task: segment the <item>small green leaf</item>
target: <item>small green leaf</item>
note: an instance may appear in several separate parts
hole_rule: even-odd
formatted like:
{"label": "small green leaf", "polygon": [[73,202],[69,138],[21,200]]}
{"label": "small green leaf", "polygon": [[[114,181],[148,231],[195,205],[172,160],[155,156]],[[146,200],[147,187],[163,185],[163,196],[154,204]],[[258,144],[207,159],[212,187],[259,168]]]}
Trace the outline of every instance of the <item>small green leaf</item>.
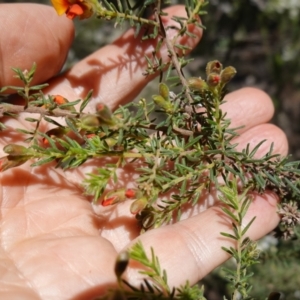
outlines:
{"label": "small green leaf", "polygon": [[231,249],[225,247],[221,247],[221,249],[228,253],[230,256],[233,256],[233,253]]}
{"label": "small green leaf", "polygon": [[237,217],[235,216],[233,212],[232,212],[228,209],[225,207],[220,208],[233,220],[236,222],[237,222],[239,221]]}
{"label": "small green leaf", "polygon": [[235,236],[231,234],[223,232],[220,233],[220,234],[231,239],[237,240],[239,239]]}
{"label": "small green leaf", "polygon": [[90,90],[85,98],[81,104],[79,110],[81,114],[85,108],[90,101],[93,93],[93,90]]}
{"label": "small green leaf", "polygon": [[261,145],[265,142],[267,141],[265,140],[263,140],[257,144],[253,149],[249,155],[250,158],[254,158],[253,157],[256,153]]}
{"label": "small green leaf", "polygon": [[42,84],[38,85],[32,86],[30,88],[31,91],[36,90],[41,90],[49,86],[49,84]]}
{"label": "small green leaf", "polygon": [[46,157],[44,158],[39,160],[31,164],[31,167],[41,166],[42,165],[52,162],[57,158],[55,157]]}
{"label": "small green leaf", "polygon": [[59,105],[59,108],[62,109],[73,107],[82,101],[83,100],[79,99],[71,102],[69,102],[62,104]]}

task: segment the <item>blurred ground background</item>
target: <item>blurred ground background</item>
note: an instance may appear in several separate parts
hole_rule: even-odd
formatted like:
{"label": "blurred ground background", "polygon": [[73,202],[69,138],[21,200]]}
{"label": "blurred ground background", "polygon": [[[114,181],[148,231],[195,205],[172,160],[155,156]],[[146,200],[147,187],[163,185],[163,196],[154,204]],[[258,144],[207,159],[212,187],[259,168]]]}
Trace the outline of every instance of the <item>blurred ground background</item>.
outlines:
{"label": "blurred ground background", "polygon": [[[276,109],[276,113],[272,121],[284,130],[288,137],[293,160],[300,160],[300,77],[300,0],[210,0],[207,10],[208,14],[202,18],[204,24],[207,28],[201,42],[191,55],[195,61],[186,68],[186,75],[201,76],[207,61],[218,58],[225,66],[230,65],[235,66],[238,72],[235,78],[230,85],[231,90],[246,86],[258,87],[268,93],[272,98]],[[293,242],[278,241],[268,235],[261,243],[262,247],[268,249],[266,253],[262,255],[262,263],[254,268],[255,275],[253,281],[253,296],[257,299],[265,299],[270,291],[279,291],[283,293],[281,299],[300,299],[300,246],[299,239]],[[72,64],[118,37],[124,29],[114,30],[112,23],[95,20],[87,20],[82,22],[76,22],[76,37],[68,57],[67,66]],[[227,292],[227,283],[219,276],[221,271],[217,270],[203,280],[207,291],[207,299],[212,300],[220,300]],[[149,95],[157,86],[150,84],[146,91]],[[26,1],[49,4],[50,1]],[[184,2],[180,0],[173,0],[172,3],[177,4]],[[6,3],[21,2],[25,1],[0,1]],[[265,260],[268,256],[272,260]]]}

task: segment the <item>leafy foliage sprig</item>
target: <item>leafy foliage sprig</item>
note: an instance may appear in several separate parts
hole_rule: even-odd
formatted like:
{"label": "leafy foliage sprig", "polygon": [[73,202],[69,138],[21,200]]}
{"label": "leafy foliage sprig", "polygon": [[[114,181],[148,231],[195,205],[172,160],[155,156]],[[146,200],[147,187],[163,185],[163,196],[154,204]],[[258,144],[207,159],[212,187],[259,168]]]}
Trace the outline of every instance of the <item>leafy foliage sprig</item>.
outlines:
{"label": "leafy foliage sprig", "polygon": [[[196,285],[192,288],[188,282],[184,285],[177,288],[169,288],[166,271],[161,269],[159,259],[155,254],[153,248],[151,248],[151,255],[149,258],[141,242],[138,242],[132,246],[129,252],[125,251],[121,252],[118,257],[116,262],[115,269],[116,276],[119,278],[119,283],[120,289],[111,291],[101,300],[110,299],[113,297],[117,297],[113,299],[154,299],[169,300],[167,299],[177,300],[192,299],[205,300],[207,299],[203,296],[204,290]],[[126,280],[121,278],[121,277],[127,266],[129,259],[137,263],[141,264],[142,268],[139,273],[146,276],[139,288],[132,285]]]}
{"label": "leafy foliage sprig", "polygon": [[[1,116],[14,117],[22,113],[38,113],[41,117],[25,119],[34,124],[31,130],[18,129],[25,135],[28,146],[9,144],[3,148],[7,155],[0,160],[0,170],[4,171],[10,168],[19,166],[29,160],[33,160],[32,167],[55,162],[56,166],[65,169],[76,168],[93,159],[99,159],[103,161],[100,167],[91,174],[87,174],[83,186],[86,194],[93,196],[96,204],[100,199],[105,206],[132,200],[131,209],[141,227],[142,232],[179,220],[186,205],[196,205],[204,192],[217,190],[221,193],[220,200],[224,203],[223,211],[232,221],[233,233],[221,233],[236,242],[236,248],[224,248],[237,262],[235,273],[227,269],[226,276],[233,282],[233,299],[248,299],[249,290],[247,268],[257,262],[258,254],[255,243],[245,236],[254,219],[246,227],[242,227],[243,219],[251,202],[250,193],[271,190],[277,193],[283,201],[279,212],[282,217],[281,234],[288,238],[292,233],[292,228],[300,222],[298,206],[299,196],[299,162],[292,162],[273,153],[272,147],[263,157],[257,159],[256,154],[263,141],[252,149],[248,146],[240,152],[232,141],[238,134],[237,129],[230,128],[230,121],[222,110],[227,83],[234,77],[236,71],[232,66],[224,67],[217,59],[208,63],[203,78],[185,78],[183,68],[189,62],[184,55],[188,48],[175,42],[177,38],[184,35],[193,36],[188,29],[189,23],[201,27],[198,17],[203,13],[204,1],[186,0],[187,18],[172,17],[178,24],[176,38],[169,39],[166,33],[167,29],[162,22],[164,1],[138,1],[133,6],[127,1],[117,1],[117,7],[110,1],[79,1],[80,10],[74,10],[72,1],[66,12],[69,17],[79,16],[85,18],[94,13],[98,18],[115,21],[118,25],[127,20],[135,27],[137,37],[142,34],[144,39],[157,38],[157,46],[151,57],[145,57],[148,64],[145,75],[160,73],[166,72],[166,82],[171,80],[182,88],[180,92],[174,93],[167,83],[160,82],[157,95],[125,105],[112,112],[103,104],[97,105],[95,114],[86,114],[84,110],[92,95],[92,91],[84,98],[71,102],[59,95],[44,95],[42,91],[45,85],[30,86],[36,69],[35,64],[30,71],[13,70],[24,85],[2,87],[0,93],[13,88],[24,100],[24,106],[18,106],[7,103],[4,96],[0,105]],[[154,299],[204,299],[202,290],[190,287],[189,283],[175,291],[168,288],[166,274],[160,270],[158,260],[153,251],[149,260],[141,244],[137,244],[131,250],[128,258],[138,261],[147,269],[142,273],[152,280],[145,280],[139,289],[117,275],[121,288],[118,292],[121,298],[140,299],[151,294]],[[133,189],[122,187],[106,193],[107,184],[116,184],[118,180],[117,169],[133,165],[139,174]],[[164,62],[157,54],[164,43],[167,47],[170,59]],[[55,127],[45,133],[39,128],[42,120]],[[153,12],[154,20],[144,19],[143,15],[147,10]],[[132,295],[123,288],[124,284],[132,291]],[[64,123],[58,121],[57,117],[64,117]],[[1,123],[1,127],[5,134],[5,125]],[[238,181],[243,188],[238,188]]]}

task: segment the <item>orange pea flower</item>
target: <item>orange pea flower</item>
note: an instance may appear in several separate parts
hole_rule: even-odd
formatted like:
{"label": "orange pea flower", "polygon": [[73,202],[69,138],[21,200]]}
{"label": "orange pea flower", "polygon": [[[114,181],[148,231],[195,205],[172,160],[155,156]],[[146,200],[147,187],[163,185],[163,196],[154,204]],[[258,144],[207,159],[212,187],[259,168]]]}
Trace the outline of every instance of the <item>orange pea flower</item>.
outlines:
{"label": "orange pea flower", "polygon": [[93,13],[95,9],[95,1],[91,0],[51,0],[52,4],[54,7],[58,15],[61,15],[65,13],[69,19],[73,19],[78,16],[81,19],[85,19],[90,17]]}

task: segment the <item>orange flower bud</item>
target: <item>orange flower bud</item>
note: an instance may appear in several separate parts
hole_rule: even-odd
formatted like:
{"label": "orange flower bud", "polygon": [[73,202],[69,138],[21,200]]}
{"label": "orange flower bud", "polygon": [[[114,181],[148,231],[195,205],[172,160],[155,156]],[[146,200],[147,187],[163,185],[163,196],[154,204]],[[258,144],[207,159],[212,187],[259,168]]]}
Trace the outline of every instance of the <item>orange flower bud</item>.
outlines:
{"label": "orange flower bud", "polygon": [[45,138],[43,138],[42,141],[42,143],[44,147],[48,147],[50,145],[49,141]]}
{"label": "orange flower bud", "polygon": [[[53,102],[59,106],[61,106],[65,104],[69,103],[69,101],[67,99],[60,95],[53,95],[52,98],[53,98]],[[70,106],[66,106],[60,107],[61,109],[70,111],[75,112],[76,112],[75,107],[71,105]]]}
{"label": "orange flower bud", "polygon": [[57,95],[53,96],[53,101],[57,104],[59,105],[64,104],[68,102],[67,99],[66,99],[60,95]]}

